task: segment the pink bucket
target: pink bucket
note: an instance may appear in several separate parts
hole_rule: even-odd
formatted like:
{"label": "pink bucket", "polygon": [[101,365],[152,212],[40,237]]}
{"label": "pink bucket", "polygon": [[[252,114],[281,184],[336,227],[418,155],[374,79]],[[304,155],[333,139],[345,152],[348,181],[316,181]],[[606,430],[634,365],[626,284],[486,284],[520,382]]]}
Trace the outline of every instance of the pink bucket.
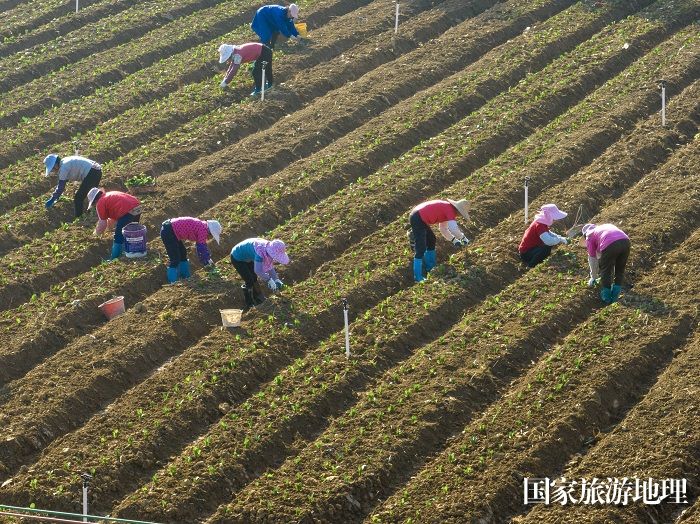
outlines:
{"label": "pink bucket", "polygon": [[109,321],[110,320],[124,313],[125,311],[124,296],[119,296],[111,299],[99,305],[98,307],[106,317]]}

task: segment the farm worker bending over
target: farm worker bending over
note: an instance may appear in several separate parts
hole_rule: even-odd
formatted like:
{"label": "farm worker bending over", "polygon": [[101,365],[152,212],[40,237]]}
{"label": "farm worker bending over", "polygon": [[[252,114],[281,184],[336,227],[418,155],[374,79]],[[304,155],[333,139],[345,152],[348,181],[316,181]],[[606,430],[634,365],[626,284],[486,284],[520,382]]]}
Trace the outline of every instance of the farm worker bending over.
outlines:
{"label": "farm worker bending over", "polygon": [[179,217],[167,220],[162,223],[160,234],[169,258],[169,266],[167,270],[167,278],[169,283],[175,283],[178,278],[190,278],[190,269],[186,248],[182,240],[195,241],[197,255],[203,265],[212,267],[214,263],[211,258],[207,245],[208,238],[212,237],[219,245],[222,226],[217,220],[202,220],[190,217]]}
{"label": "farm worker bending over", "polygon": [[261,43],[266,45],[272,49],[274,49],[276,41],[280,33],[297,41],[301,38],[294,24],[294,20],[299,17],[299,9],[297,5],[293,3],[288,6],[276,5],[267,5],[259,8],[254,16],[251,26],[252,30],[258,35]]}
{"label": "farm worker bending over", "polygon": [[582,227],[583,243],[587,249],[590,272],[589,286],[594,287],[600,271],[601,289],[600,296],[603,302],[608,303],[616,302],[619,298],[626,264],[630,251],[630,239],[622,230],[611,224],[587,224]]}
{"label": "farm worker bending over", "polygon": [[116,223],[110,260],[116,259],[120,256],[124,248],[124,237],[121,229],[130,222],[140,222],[140,216],[142,211],[140,201],[132,195],[118,191],[105,192],[101,189],[97,188],[92,188],[88,194],[89,208],[95,206],[98,219],[95,230],[95,234],[99,236],[107,229],[108,223],[108,219]]}
{"label": "farm worker bending over", "polygon": [[55,154],[51,154],[45,157],[44,162],[46,169],[45,176],[48,177],[53,174],[58,176],[58,183],[52,195],[44,204],[47,209],[52,207],[62,194],[68,181],[81,183],[74,196],[75,218],[80,217],[84,211],[84,201],[90,189],[98,187],[102,176],[101,165],[94,161],[81,156],[70,156],[62,158]]}
{"label": "farm worker bending over", "polygon": [[436,238],[430,226],[438,223],[440,232],[446,240],[450,241],[456,246],[465,246],[470,242],[457,225],[456,217],[459,212],[465,219],[469,221],[469,202],[465,200],[455,201],[448,199],[446,200],[434,200],[421,203],[412,210],[409,216],[412,238],[415,243],[414,250],[413,272],[415,281],[420,282],[424,280],[423,273],[423,262],[427,273],[436,265]]}
{"label": "farm worker bending over", "polygon": [[272,291],[282,288],[283,283],[279,278],[273,266],[275,262],[285,265],[289,263],[289,258],[286,252],[286,246],[284,242],[277,239],[270,241],[260,238],[250,238],[237,244],[231,251],[231,262],[245,282],[243,286],[246,309],[263,302],[265,298],[258,282],[258,276],[264,281]]}
{"label": "farm worker bending over", "polygon": [[259,43],[247,43],[239,46],[227,44],[223,44],[219,47],[220,63],[229,62],[229,66],[224,78],[220,84],[223,89],[228,85],[236,74],[241,64],[254,61],[253,75],[255,84],[251,96],[255,96],[261,92],[262,82],[262,62],[266,62],[265,69],[265,75],[266,81],[265,90],[270,89],[273,85],[272,56],[272,50],[268,47]]}
{"label": "farm worker bending over", "polygon": [[568,244],[568,239],[550,231],[550,227],[554,221],[562,219],[566,217],[567,213],[559,210],[555,204],[547,204],[542,206],[535,216],[533,221],[525,232],[518,249],[522,261],[529,267],[534,267],[550,255],[552,247],[558,244]]}

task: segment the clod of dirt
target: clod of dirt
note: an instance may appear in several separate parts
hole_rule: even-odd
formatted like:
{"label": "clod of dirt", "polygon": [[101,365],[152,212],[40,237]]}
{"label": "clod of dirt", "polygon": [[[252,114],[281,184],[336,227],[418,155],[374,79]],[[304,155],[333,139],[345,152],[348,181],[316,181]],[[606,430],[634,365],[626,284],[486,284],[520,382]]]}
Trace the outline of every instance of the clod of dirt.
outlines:
{"label": "clod of dirt", "polygon": [[133,306],[133,311],[137,313],[143,313],[147,312],[147,308],[141,301]]}
{"label": "clod of dirt", "polygon": [[231,406],[229,403],[223,402],[218,405],[218,407],[219,411],[223,414],[225,414],[229,412],[231,408]]}

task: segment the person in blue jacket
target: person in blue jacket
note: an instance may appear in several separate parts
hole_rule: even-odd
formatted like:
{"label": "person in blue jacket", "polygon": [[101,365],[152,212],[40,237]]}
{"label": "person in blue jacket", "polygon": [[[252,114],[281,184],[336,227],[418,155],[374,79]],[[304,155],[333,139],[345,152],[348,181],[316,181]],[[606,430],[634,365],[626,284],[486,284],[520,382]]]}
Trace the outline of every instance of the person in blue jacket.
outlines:
{"label": "person in blue jacket", "polygon": [[280,33],[286,37],[298,40],[301,38],[294,24],[294,20],[299,16],[299,9],[297,5],[292,3],[288,6],[276,5],[268,5],[260,7],[256,12],[251,25],[252,30],[258,35],[261,43],[274,50],[275,43]]}

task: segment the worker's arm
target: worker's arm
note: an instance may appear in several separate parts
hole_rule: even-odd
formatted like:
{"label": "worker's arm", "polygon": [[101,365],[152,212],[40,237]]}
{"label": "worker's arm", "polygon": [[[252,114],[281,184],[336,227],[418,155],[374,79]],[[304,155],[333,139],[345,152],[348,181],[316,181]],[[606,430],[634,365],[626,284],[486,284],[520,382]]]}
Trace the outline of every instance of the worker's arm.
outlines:
{"label": "worker's arm", "polygon": [[459,227],[455,220],[449,220],[449,221],[439,223],[439,229],[441,234],[446,240],[451,241],[454,239],[460,240],[464,240],[466,237]]}
{"label": "worker's arm", "polygon": [[549,231],[546,231],[540,234],[540,239],[548,246],[553,246],[561,243],[568,244],[568,239],[556,234]]}
{"label": "worker's arm", "polygon": [[62,194],[65,188],[67,182],[68,181],[59,179],[58,183],[50,199],[54,202],[58,200]]}
{"label": "worker's arm", "polygon": [[590,279],[589,284],[592,285],[590,281],[595,281],[599,275],[599,262],[597,258],[593,256],[588,255],[588,259],[590,271]]}
{"label": "worker's arm", "polygon": [[212,261],[210,253],[207,246],[206,242],[196,242],[196,249],[197,255],[203,265],[209,265]]}
{"label": "worker's arm", "polygon": [[229,84],[233,78],[236,74],[242,62],[242,56],[239,54],[234,54],[231,58],[231,62],[223,81],[222,84]]}
{"label": "worker's arm", "polygon": [[274,280],[278,277],[273,267],[269,272],[263,271],[262,260],[254,260],[254,271],[262,280],[266,282],[272,279]]}

